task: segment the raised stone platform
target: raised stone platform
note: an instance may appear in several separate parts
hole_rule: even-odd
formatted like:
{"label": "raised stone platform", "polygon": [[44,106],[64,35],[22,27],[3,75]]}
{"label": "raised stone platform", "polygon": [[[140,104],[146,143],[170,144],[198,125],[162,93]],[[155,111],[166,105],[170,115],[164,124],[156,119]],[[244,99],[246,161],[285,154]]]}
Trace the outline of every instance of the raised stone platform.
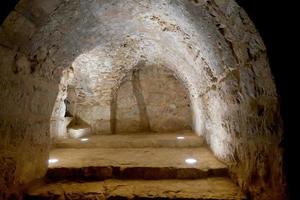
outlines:
{"label": "raised stone platform", "polygon": [[182,132],[157,134],[151,133],[125,134],[115,135],[93,135],[86,137],[89,141],[82,141],[79,139],[64,139],[56,140],[54,144],[54,148],[130,148],[163,147],[200,147],[204,145],[204,141],[202,137],[200,137],[195,134],[188,131],[180,131]]}
{"label": "raised stone platform", "polygon": [[173,199],[190,200],[237,200],[246,199],[237,186],[231,182],[229,178],[206,178],[208,179],[192,180],[159,180],[155,181],[151,180],[109,180],[97,182],[87,182],[83,183],[75,182],[40,183],[30,188],[25,196],[25,200],[43,200],[47,199],[72,200],[92,200],[90,199],[105,200],[107,199],[112,200],[144,200],[148,199],[163,200]]}
{"label": "raised stone platform", "polygon": [[[194,179],[212,176],[227,176],[227,168],[224,164],[217,160],[207,148],[203,147],[199,147],[197,148],[112,148],[92,148],[86,149],[62,148],[54,149],[50,154],[50,159],[58,159],[58,162],[49,165],[48,174],[48,178],[63,178],[90,179],[99,180],[111,178],[134,179],[171,179],[175,178],[180,179]],[[184,161],[189,158],[193,158],[197,160],[197,163],[193,164],[188,164]]]}
{"label": "raised stone platform", "polygon": [[69,137],[76,139],[90,135],[91,131],[91,128],[89,126],[81,125],[76,125],[78,126],[74,126],[70,127],[67,129]]}

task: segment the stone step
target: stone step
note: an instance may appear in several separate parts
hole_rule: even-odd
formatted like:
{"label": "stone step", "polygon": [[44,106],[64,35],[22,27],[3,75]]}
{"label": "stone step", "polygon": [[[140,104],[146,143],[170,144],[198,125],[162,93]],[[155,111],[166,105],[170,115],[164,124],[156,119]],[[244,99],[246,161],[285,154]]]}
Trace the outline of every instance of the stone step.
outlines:
{"label": "stone step", "polygon": [[185,131],[174,133],[162,133],[158,134],[148,133],[128,134],[108,135],[92,135],[85,138],[73,139],[63,139],[57,140],[53,143],[54,148],[136,148],[157,147],[155,148],[164,147],[182,148],[193,147],[199,147],[204,146],[204,142],[203,138],[193,133]]}
{"label": "stone step", "polygon": [[[200,147],[198,148],[88,148],[79,149],[67,148],[61,148],[55,149],[50,152],[50,159],[57,160],[59,161],[55,163],[50,163],[48,168],[47,177],[51,179],[86,180],[101,180],[113,178],[124,179],[195,179],[220,176],[228,176],[228,170],[226,165],[217,160],[209,150],[205,147]],[[186,163],[186,159],[194,159],[198,162],[191,164]]]}
{"label": "stone step", "polygon": [[82,183],[78,182],[64,182],[48,183],[42,182],[30,187],[25,193],[24,200],[52,200],[56,199],[63,200],[88,200],[92,199],[103,200],[148,200],[146,199],[165,200],[173,199],[182,200],[213,200],[239,200],[246,199],[245,195],[240,190],[229,178],[208,178],[207,179],[195,180],[127,180],[116,180],[112,179],[98,182],[86,182]]}

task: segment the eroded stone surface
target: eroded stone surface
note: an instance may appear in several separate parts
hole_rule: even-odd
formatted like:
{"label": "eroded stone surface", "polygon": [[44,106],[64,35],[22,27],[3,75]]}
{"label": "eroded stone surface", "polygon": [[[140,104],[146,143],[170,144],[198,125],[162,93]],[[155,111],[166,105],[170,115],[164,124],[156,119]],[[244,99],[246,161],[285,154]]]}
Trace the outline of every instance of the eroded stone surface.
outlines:
{"label": "eroded stone surface", "polygon": [[228,179],[224,178],[208,178],[210,179],[194,180],[186,180],[182,181],[174,180],[144,181],[132,180],[128,181],[116,180],[108,180],[101,182],[78,183],[74,182],[45,184],[39,184],[30,188],[27,192],[26,200],[35,199],[68,199],[72,200],[79,199],[97,199],[101,200],[110,199],[192,199],[203,200],[207,199],[226,200],[237,200],[246,199],[240,189]]}

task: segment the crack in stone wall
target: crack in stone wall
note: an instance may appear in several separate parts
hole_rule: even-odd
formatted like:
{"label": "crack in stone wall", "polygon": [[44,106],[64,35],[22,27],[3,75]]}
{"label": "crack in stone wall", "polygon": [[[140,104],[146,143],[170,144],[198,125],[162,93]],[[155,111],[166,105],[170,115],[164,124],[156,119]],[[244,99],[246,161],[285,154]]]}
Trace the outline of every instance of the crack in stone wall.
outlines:
{"label": "crack in stone wall", "polygon": [[111,102],[110,108],[111,114],[110,121],[110,125],[111,133],[114,134],[116,133],[117,119],[116,120],[117,110],[117,92],[114,92],[113,95]]}

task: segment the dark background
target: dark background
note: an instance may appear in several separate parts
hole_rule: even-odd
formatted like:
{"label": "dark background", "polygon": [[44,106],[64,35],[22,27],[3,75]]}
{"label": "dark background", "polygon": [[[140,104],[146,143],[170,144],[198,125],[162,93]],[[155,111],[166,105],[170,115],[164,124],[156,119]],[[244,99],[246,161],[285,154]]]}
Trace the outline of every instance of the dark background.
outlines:
{"label": "dark background", "polygon": [[281,106],[281,112],[284,124],[284,139],[282,143],[284,150],[284,165],[287,178],[289,194],[289,199],[294,200],[300,200],[300,181],[299,177],[300,167],[300,143],[297,137],[297,128],[295,124],[297,114],[297,99],[299,88],[297,90],[297,83],[299,86],[297,79],[297,67],[295,63],[297,49],[297,39],[296,35],[297,25],[300,22],[297,22],[296,10],[297,6],[292,4],[289,0],[284,1],[274,0],[236,0],[240,6],[244,8],[254,23],[264,41],[267,48],[271,70],[274,77]]}
{"label": "dark background", "polygon": [[[300,183],[299,173],[300,171],[300,164],[298,164],[298,159],[300,163],[300,157],[298,154],[300,147],[300,141],[297,137],[297,130],[294,116],[297,116],[296,108],[297,104],[296,102],[299,89],[297,90],[296,86],[298,85],[296,74],[297,67],[294,61],[297,57],[295,53],[297,53],[297,47],[295,33],[294,33],[300,23],[294,22],[296,18],[296,12],[296,5],[293,6],[290,1],[264,0],[236,0],[246,11],[255,24],[263,39],[267,47],[272,73],[274,77],[281,104],[281,111],[284,123],[284,138],[282,145],[285,151],[284,160],[285,172],[287,176],[289,194],[291,200],[300,200],[300,186],[298,190],[298,182]],[[0,24],[14,7],[18,0],[1,0],[0,5]]]}

